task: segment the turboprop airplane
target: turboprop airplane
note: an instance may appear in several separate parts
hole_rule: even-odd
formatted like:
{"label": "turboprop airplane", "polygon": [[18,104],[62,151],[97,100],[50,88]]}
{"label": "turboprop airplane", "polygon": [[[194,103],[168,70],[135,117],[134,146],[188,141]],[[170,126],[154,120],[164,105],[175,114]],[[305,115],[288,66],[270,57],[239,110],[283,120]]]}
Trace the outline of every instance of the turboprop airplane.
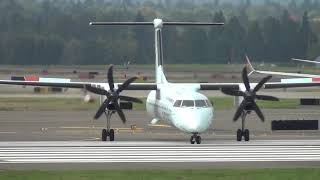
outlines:
{"label": "turboprop airplane", "polygon": [[[309,74],[297,73],[280,72],[276,71],[268,71],[256,70],[252,65],[248,56],[245,56],[246,60],[246,64],[247,68],[249,71],[249,75],[253,74],[251,73],[267,74],[272,75],[289,76],[295,77],[308,78],[319,78],[320,76],[320,75]],[[319,62],[313,61],[298,59],[296,59],[292,58],[292,60],[297,61],[307,62],[312,63],[317,63]]]}
{"label": "turboprop airplane", "polygon": [[251,111],[255,111],[260,119],[264,121],[264,116],[255,101],[258,100],[263,100],[278,101],[276,97],[260,95],[255,94],[262,88],[267,89],[281,88],[300,87],[320,86],[320,83],[285,83],[277,82],[267,83],[271,76],[264,77],[259,83],[250,83],[246,68],[243,69],[242,74],[243,83],[172,83],[168,82],[164,73],[163,65],[162,30],[163,26],[199,26],[224,25],[221,23],[173,22],[165,22],[161,19],[154,19],[154,22],[91,22],[90,25],[112,26],[135,25],[140,25],[153,26],[155,34],[155,75],[156,79],[154,83],[134,83],[137,77],[130,78],[123,83],[115,83],[113,77],[113,66],[110,66],[107,73],[107,82],[47,82],[25,81],[0,80],[0,84],[32,86],[43,86],[84,89],[89,91],[106,97],[94,117],[95,120],[105,114],[107,121],[106,128],[102,130],[102,140],[106,141],[108,136],[110,141],[114,141],[114,131],[111,127],[111,117],[114,113],[118,114],[123,123],[126,123],[126,118],[122,110],[132,108],[132,103],[141,103],[141,100],[133,97],[124,96],[120,95],[123,90],[151,90],[147,98],[146,104],[146,108],[151,117],[151,123],[155,124],[159,121],[164,121],[186,133],[191,134],[190,141],[191,145],[195,143],[200,144],[201,140],[200,134],[206,131],[211,126],[214,119],[214,108],[206,96],[198,92],[201,90],[220,90],[226,94],[243,98],[233,118],[234,121],[238,120],[241,115],[242,121],[242,128],[237,130],[237,140],[241,141],[243,136],[247,142],[249,139],[249,130],[244,128],[244,122],[246,117]]}
{"label": "turboprop airplane", "polygon": [[320,64],[320,62],[316,61],[308,60],[303,59],[291,58],[291,60],[296,61],[305,62],[309,63]]}

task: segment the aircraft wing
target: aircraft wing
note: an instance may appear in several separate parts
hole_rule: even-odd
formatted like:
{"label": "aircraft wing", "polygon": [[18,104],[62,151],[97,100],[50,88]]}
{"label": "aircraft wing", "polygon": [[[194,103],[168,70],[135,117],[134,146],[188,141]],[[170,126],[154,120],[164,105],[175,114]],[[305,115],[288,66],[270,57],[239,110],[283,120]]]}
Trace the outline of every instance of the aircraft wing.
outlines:
{"label": "aircraft wing", "polygon": [[255,70],[254,72],[262,74],[278,75],[285,76],[300,77],[309,78],[313,78],[320,77],[320,75],[305,74],[295,73],[278,72],[270,71],[263,71]]}
{"label": "aircraft wing", "polygon": [[[87,86],[106,86],[106,83],[94,82],[49,82],[27,81],[4,80],[0,80],[0,85],[11,85],[34,86],[40,86],[53,87],[70,88],[74,88],[81,89]],[[181,83],[181,85],[187,87],[190,85],[194,87],[196,86],[198,90],[219,90],[223,88],[230,89],[238,89],[243,83],[193,83],[187,84]],[[293,83],[287,82],[289,83],[277,82],[272,82],[264,84],[264,89],[290,88],[303,87],[309,87],[320,86],[320,82],[299,83]],[[126,90],[157,90],[157,83],[131,83]],[[115,87],[120,87],[122,83],[115,83]],[[257,83],[251,83],[253,88]],[[179,85],[180,83],[175,84]]]}
{"label": "aircraft wing", "polygon": [[200,89],[198,90],[219,90],[223,88],[230,89],[239,89],[239,85],[240,87],[241,83],[200,83]]}
{"label": "aircraft wing", "polygon": [[[313,87],[320,86],[320,82],[298,83],[293,83],[287,82],[289,83],[277,82],[271,82],[269,83],[265,83],[263,87],[265,89],[272,89],[289,88],[308,87]],[[241,83],[200,83],[200,89],[198,90],[211,90],[230,89],[240,89],[238,88],[244,84]],[[258,84],[256,83],[250,83],[251,87],[254,87]]]}
{"label": "aircraft wing", "polygon": [[[94,82],[49,82],[29,81],[24,81],[6,80],[0,80],[0,84],[13,85],[33,86],[41,86],[52,87],[71,88],[76,88],[81,89],[86,87],[87,86],[103,86],[107,85],[106,83]],[[157,85],[154,83],[132,83],[125,89],[128,90],[155,90],[157,89]],[[115,85],[116,87],[120,87],[122,83],[115,83]]]}
{"label": "aircraft wing", "polygon": [[274,75],[289,76],[296,77],[313,78],[320,77],[320,75],[307,74],[295,73],[280,72],[270,71],[264,71],[256,70],[252,65],[248,57],[246,55],[246,62],[247,60],[246,64],[247,68],[249,71],[249,75],[255,72],[257,73],[264,74]]}
{"label": "aircraft wing", "polygon": [[285,88],[289,88],[306,87],[315,87],[320,86],[320,82],[301,83],[291,83],[275,82],[269,82],[271,83],[267,83],[264,85],[264,89],[274,89]]}
{"label": "aircraft wing", "polygon": [[301,59],[292,58],[293,61],[308,62],[309,63],[320,64],[320,62],[316,61],[309,60]]}

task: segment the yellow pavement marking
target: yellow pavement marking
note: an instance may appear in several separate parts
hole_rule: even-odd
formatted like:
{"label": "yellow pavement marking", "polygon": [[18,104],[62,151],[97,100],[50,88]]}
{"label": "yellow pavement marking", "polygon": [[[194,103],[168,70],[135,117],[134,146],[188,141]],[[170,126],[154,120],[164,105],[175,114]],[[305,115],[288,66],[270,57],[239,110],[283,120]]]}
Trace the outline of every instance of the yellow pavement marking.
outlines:
{"label": "yellow pavement marking", "polygon": [[153,127],[163,127],[168,128],[172,127],[172,126],[164,124],[153,124],[155,125],[151,124],[148,124],[148,126]]}

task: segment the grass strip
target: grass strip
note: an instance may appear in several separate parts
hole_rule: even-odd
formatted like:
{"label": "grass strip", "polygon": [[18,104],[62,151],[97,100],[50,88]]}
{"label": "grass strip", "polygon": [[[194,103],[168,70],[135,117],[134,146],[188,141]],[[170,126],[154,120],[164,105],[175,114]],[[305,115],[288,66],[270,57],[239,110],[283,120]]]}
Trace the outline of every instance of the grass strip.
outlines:
{"label": "grass strip", "polygon": [[194,179],[201,180],[234,180],[238,179],[253,180],[282,180],[286,179],[295,180],[314,180],[320,178],[320,169],[312,168],[308,169],[306,168],[297,169],[291,168],[293,169],[227,169],[221,170],[217,169],[209,170],[136,170],[115,170],[111,171],[106,170],[92,171],[4,171],[0,172],[0,179],[3,180],[58,180],[105,180],[109,179],[116,180],[122,180],[126,179],[135,180],[163,180],[161,179],[170,180],[190,180]]}
{"label": "grass strip", "polygon": [[[85,110],[94,110],[98,109],[99,105],[99,100],[92,103],[87,103],[83,102],[83,99],[79,98],[61,98],[51,97],[47,98],[27,97],[19,98],[13,97],[15,98],[0,98],[0,111],[26,111],[30,110],[45,111],[66,111],[70,110],[75,111],[80,110],[78,111]],[[285,109],[293,109],[299,107],[299,99],[282,99],[278,102],[264,101],[258,101],[258,104],[261,108],[272,109],[280,108]],[[231,97],[211,97],[210,99],[214,104],[214,108],[218,110],[230,109],[234,108],[234,99]],[[146,98],[142,98],[144,104],[134,104],[133,107],[134,110],[146,110],[146,103],[145,105]]]}

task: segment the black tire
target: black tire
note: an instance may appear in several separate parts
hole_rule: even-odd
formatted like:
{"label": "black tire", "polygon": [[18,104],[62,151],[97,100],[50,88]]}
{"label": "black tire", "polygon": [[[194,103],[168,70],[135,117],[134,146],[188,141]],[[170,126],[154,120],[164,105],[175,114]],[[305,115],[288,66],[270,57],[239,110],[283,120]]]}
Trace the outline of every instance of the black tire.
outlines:
{"label": "black tire", "polygon": [[110,129],[110,134],[109,135],[110,141],[114,141],[114,129]]}
{"label": "black tire", "polygon": [[190,141],[191,144],[194,144],[195,142],[193,136],[191,136]]}
{"label": "black tire", "polygon": [[249,141],[250,137],[250,133],[248,129],[245,129],[244,133],[244,137],[245,141]]}
{"label": "black tire", "polygon": [[197,144],[201,144],[201,136],[197,136],[196,138],[196,142]]}
{"label": "black tire", "polygon": [[102,141],[106,141],[107,139],[108,134],[106,129],[103,129],[102,131],[102,135],[101,139]]}
{"label": "black tire", "polygon": [[237,141],[241,141],[242,139],[242,131],[243,130],[239,129],[237,131]]}

